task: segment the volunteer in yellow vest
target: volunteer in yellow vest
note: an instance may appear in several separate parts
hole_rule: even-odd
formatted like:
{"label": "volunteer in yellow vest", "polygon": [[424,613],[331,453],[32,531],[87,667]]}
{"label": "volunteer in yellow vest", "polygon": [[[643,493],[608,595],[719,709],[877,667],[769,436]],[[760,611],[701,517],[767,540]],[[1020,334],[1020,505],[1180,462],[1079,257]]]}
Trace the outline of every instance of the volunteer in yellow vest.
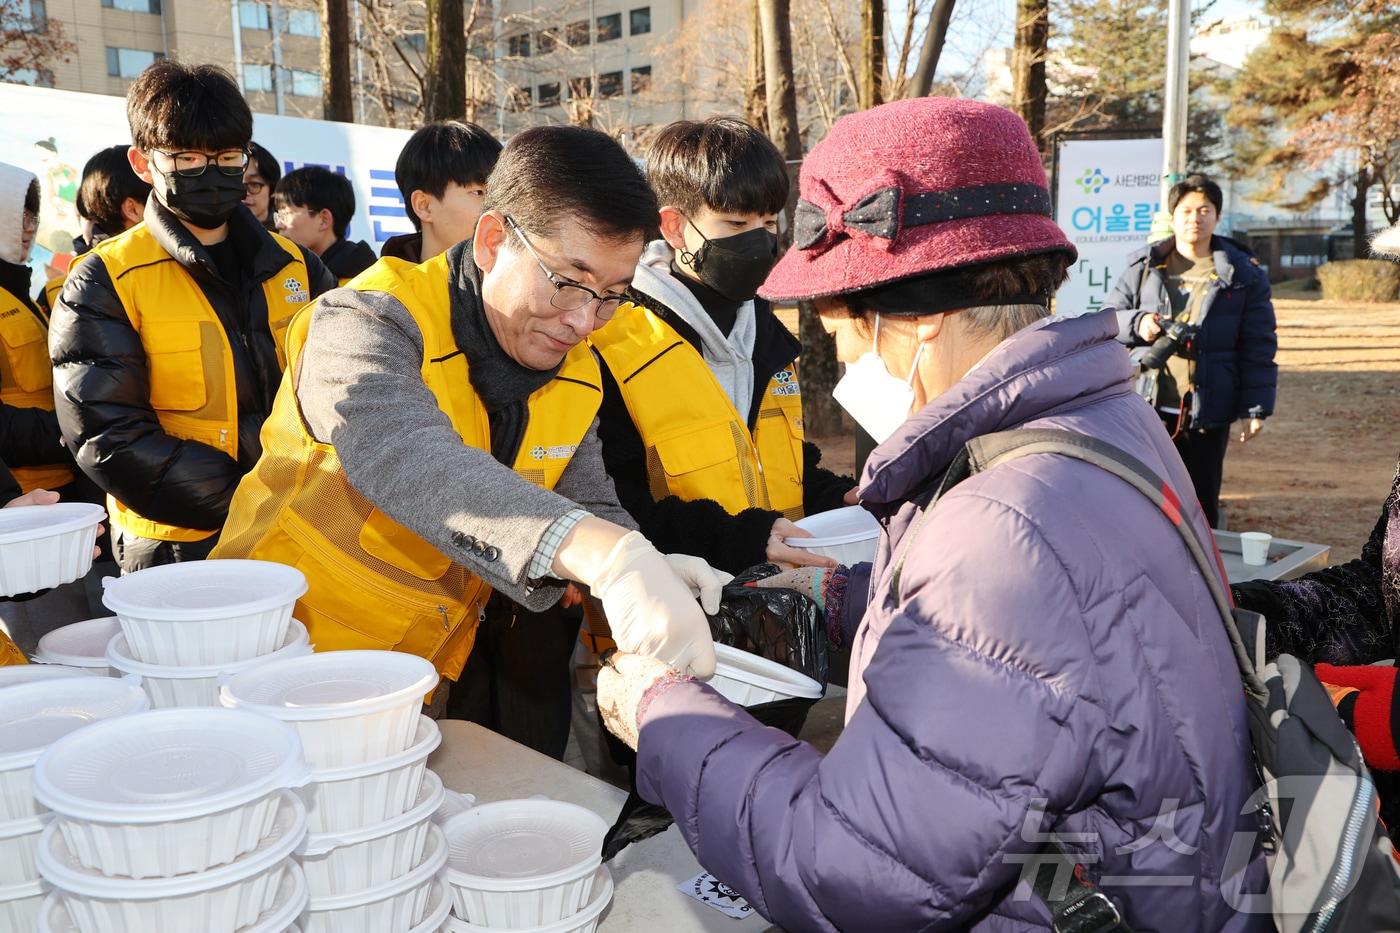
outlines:
{"label": "volunteer in yellow vest", "polygon": [[714,118],[703,121],[679,121],[661,129],[647,154],[647,176],[659,199],[661,239],[649,244],[632,281],[636,307],[624,307],[613,322],[590,339],[603,360],[605,393],[599,428],[607,468],[622,503],[661,549],[682,548],[734,573],[768,560],[792,564],[832,564],[784,543],[785,537],[806,535],[791,522],[809,513],[841,507],[856,484],[819,467],[820,450],[804,441],[797,341],[756,292],[777,258],[777,218],[787,199],[789,182],[782,156],[765,136],[738,119]]}
{"label": "volunteer in yellow vest", "polygon": [[71,485],[74,479],[72,458],[62,444],[58,419],[54,412],[52,376],[47,347],[47,321],[31,299],[31,267],[27,265],[38,226],[39,184],[31,172],[0,162],[0,455],[11,467],[24,492],[39,489],[57,490]]}
{"label": "volunteer in yellow vest", "polygon": [[[296,608],[318,650],[354,648],[397,649],[430,658],[453,686],[447,713],[475,719],[541,749],[563,754],[556,731],[521,719],[549,718],[562,697],[567,739],[568,657],[578,630],[514,615],[515,604],[536,612],[558,603],[567,580],[590,587],[605,608],[618,642],[706,675],[713,669],[713,643],[696,594],[713,610],[726,577],[693,557],[664,556],[634,530],[602,466],[594,419],[601,398],[599,365],[583,341],[620,306],[657,208],[653,194],[623,149],[603,133],[577,127],[551,126],[522,131],[506,148],[491,178],[475,237],[418,266],[387,258],[295,320],[287,339],[290,363],[264,436],[263,458],[238,489],[215,557],[250,557],[288,563],[305,571],[310,588]],[[558,663],[549,671],[500,666],[503,638],[526,638]],[[508,648],[511,665],[531,660]]]}
{"label": "volunteer in yellow vest", "polygon": [[108,496],[116,559],[124,571],[204,557],[214,544],[238,481],[258,461],[260,429],[271,408],[281,376],[280,340],[292,316],[335,282],[313,254],[264,229],[241,203],[252,121],[250,111],[232,78],[221,68],[164,60],[147,68],[132,84],[126,102],[133,143],[128,155],[135,173],[155,186],[141,224],[96,246],[68,275],[50,323],[50,343],[58,417],[65,441],[81,467]]}

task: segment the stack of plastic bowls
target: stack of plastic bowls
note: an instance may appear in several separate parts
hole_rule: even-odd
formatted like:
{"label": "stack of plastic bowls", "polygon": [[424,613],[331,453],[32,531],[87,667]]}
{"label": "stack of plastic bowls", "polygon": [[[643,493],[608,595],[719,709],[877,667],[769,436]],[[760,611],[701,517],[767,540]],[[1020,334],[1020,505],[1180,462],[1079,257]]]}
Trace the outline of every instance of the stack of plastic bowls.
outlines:
{"label": "stack of plastic bowls", "polygon": [[[43,831],[53,817],[35,797],[33,772],[44,750],[61,739],[100,720],[145,711],[149,702],[141,689],[130,682],[81,675],[56,677],[0,688],[0,930],[28,931],[33,929],[46,891],[37,868],[37,852]],[[19,670],[39,665],[26,665],[13,668]]]}
{"label": "stack of plastic bowls", "polygon": [[113,672],[106,658],[106,651],[109,641],[121,631],[118,619],[114,616],[69,624],[48,632],[39,641],[33,660],[37,663],[85,669],[102,676],[114,674],[119,677],[122,672]]}
{"label": "stack of plastic bowls", "polygon": [[607,868],[601,864],[601,849],[608,825],[590,809],[544,798],[481,804],[447,820],[448,860],[445,878],[452,891],[453,906],[447,929],[461,933],[593,933],[613,896],[613,883]]}
{"label": "stack of plastic bowls", "polygon": [[223,704],[282,720],[298,731],[313,772],[304,792],[311,830],[302,853],[302,864],[312,896],[300,927],[307,933],[438,933],[451,907],[450,900],[439,876],[447,857],[446,837],[432,819],[447,797],[440,778],[426,768],[427,758],[442,740],[436,724],[420,714],[423,699],[439,682],[434,665],[414,655],[382,651],[336,651],[263,664],[229,678],[222,687]]}
{"label": "stack of plastic bowls", "polygon": [[107,517],[103,506],[86,503],[58,503],[53,505],[20,507],[0,510],[0,598],[36,592],[81,579],[91,568],[98,527]]}
{"label": "stack of plastic bowls", "polygon": [[117,616],[121,631],[106,645],[106,661],[115,671],[139,677],[155,708],[218,706],[220,680],[267,661],[311,654],[305,627],[292,618],[293,605],[308,589],[304,575],[294,568],[275,563],[246,560],[212,560],[154,567],[105,582],[103,601]]}
{"label": "stack of plastic bowls", "polygon": [[291,927],[307,902],[306,880],[292,855],[305,840],[307,814],[295,789],[310,775],[295,731],[272,719],[236,710],[199,708],[159,710],[102,723],[58,741],[45,751],[34,771],[35,797],[56,814],[40,837],[36,865],[53,890],[39,920],[54,932],[115,933],[186,930],[208,933],[281,933]]}

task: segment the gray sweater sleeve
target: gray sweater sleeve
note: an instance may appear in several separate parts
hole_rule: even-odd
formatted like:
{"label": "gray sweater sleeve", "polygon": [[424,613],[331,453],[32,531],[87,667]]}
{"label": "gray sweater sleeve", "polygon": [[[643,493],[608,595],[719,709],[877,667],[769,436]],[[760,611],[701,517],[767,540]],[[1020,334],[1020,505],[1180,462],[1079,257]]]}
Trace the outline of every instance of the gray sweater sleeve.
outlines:
{"label": "gray sweater sleeve", "polygon": [[[421,377],[422,335],[413,318],[400,302],[383,293],[337,289],[322,297],[314,310],[297,377],[297,397],[309,430],[319,441],[333,443],[351,486],[383,512],[486,581],[505,596],[536,612],[553,604],[563,591],[557,587],[529,588],[525,573],[549,526],[572,509],[599,506],[605,518],[608,503],[616,504],[616,495],[606,474],[579,466],[567,490],[579,503],[536,486],[495,460],[489,452],[464,445]],[[471,550],[469,538],[497,550],[494,561]],[[592,446],[597,447],[596,432],[590,431]]]}

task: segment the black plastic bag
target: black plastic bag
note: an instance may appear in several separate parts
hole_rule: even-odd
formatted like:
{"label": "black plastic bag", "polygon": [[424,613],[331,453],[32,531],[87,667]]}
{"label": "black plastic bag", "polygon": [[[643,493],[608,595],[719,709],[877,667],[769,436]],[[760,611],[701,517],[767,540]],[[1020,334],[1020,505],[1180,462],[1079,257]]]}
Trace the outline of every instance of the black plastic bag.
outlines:
{"label": "black plastic bag", "polygon": [[[753,587],[744,584],[773,574],[778,569],[770,564],[749,569],[725,587],[718,615],[709,617],[713,640],[777,661],[816,680],[825,688],[828,669],[827,640],[819,609],[811,598],[793,590]],[[631,785],[628,799],[604,840],[603,859],[609,861],[627,846],[665,831],[674,820],[666,808],[645,801],[636,791],[635,753],[603,728],[613,760],[628,767]],[[761,724],[776,727],[796,737],[803,727],[815,699],[790,698],[746,708]]]}

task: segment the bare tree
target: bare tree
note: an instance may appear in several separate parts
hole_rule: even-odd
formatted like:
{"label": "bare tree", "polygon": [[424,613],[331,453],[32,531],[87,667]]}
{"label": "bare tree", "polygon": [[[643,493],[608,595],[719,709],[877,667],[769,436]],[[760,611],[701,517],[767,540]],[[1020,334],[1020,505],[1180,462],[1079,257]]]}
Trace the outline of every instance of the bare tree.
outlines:
{"label": "bare tree", "polygon": [[914,97],[926,96],[931,92],[934,78],[946,39],[956,0],[935,0],[934,5],[929,17],[920,52],[918,67],[907,96]]}
{"label": "bare tree", "polygon": [[744,114],[748,122],[766,133],[768,131],[764,48],[762,40],[762,31],[759,4],[759,0],[748,0],[751,16],[750,20],[747,92],[744,103]]}
{"label": "bare tree", "polygon": [[348,0],[321,0],[321,55],[323,119],[352,122],[354,118],[352,94],[350,27]]}
{"label": "bare tree", "polygon": [[435,120],[459,118],[465,117],[466,101],[466,34],[463,3],[459,0],[427,0],[427,62],[424,93],[424,111],[426,119]]}
{"label": "bare tree", "polygon": [[1038,146],[1043,150],[1045,146],[1044,135],[1047,99],[1046,62],[1048,55],[1049,21],[1049,0],[1017,0],[1017,16],[1013,63],[1013,109],[1025,120]]}
{"label": "bare tree", "polygon": [[882,85],[885,75],[885,58],[884,39],[885,21],[883,0],[861,0],[861,52],[862,72],[860,104],[863,110],[880,105],[883,99]]}
{"label": "bare tree", "polygon": [[0,0],[0,81],[41,84],[52,84],[52,65],[57,62],[67,62],[76,50],[74,43],[68,40],[61,23],[47,19],[40,4],[35,4],[28,0]]}

